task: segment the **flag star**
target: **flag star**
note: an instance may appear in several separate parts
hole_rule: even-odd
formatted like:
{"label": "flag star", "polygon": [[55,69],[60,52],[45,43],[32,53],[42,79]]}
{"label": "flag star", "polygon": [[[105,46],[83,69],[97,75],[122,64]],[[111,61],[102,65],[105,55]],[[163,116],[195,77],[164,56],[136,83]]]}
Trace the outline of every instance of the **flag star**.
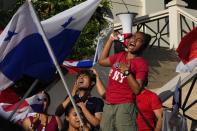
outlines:
{"label": "flag star", "polygon": [[17,33],[10,31],[8,31],[7,37],[3,40],[6,41],[11,40],[12,37],[17,34]]}
{"label": "flag star", "polygon": [[65,23],[61,26],[65,28],[74,20],[76,20],[72,17],[71,16],[68,20],[68,21],[65,22]]}

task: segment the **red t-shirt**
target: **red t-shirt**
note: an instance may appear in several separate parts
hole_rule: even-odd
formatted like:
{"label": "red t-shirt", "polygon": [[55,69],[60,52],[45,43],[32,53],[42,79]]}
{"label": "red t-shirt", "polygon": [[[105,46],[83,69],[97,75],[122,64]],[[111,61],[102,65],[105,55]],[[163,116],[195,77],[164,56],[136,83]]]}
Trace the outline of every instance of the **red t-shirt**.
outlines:
{"label": "red t-shirt", "polygon": [[[162,108],[162,105],[160,100],[158,96],[153,92],[146,89],[145,88],[144,92],[143,92],[136,97],[138,107],[148,121],[152,127],[155,127],[155,120],[156,118],[153,111],[154,110]],[[140,114],[138,113],[137,121],[138,127],[138,131],[150,131],[150,129],[145,122]]]}
{"label": "red t-shirt", "polygon": [[115,54],[109,57],[110,64],[112,65],[109,75],[108,83],[106,91],[106,101],[111,104],[115,104],[132,103],[133,101],[133,92],[131,88],[130,86],[129,88],[127,77],[122,75],[124,74],[118,69],[116,69],[116,67],[120,62],[122,63],[126,63],[130,65],[130,70],[135,78],[141,80],[146,80],[148,75],[148,65],[144,58],[142,57],[137,57],[133,59],[129,60],[126,60],[126,58],[127,52],[121,52],[117,54]]}

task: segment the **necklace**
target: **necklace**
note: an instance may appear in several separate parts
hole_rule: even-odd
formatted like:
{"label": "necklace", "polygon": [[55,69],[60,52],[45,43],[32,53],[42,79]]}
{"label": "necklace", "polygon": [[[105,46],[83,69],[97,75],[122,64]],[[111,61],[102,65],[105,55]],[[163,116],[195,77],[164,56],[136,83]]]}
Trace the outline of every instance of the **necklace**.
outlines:
{"label": "necklace", "polygon": [[42,131],[45,131],[45,129],[48,123],[48,116],[46,114],[46,120],[44,124],[43,123]]}

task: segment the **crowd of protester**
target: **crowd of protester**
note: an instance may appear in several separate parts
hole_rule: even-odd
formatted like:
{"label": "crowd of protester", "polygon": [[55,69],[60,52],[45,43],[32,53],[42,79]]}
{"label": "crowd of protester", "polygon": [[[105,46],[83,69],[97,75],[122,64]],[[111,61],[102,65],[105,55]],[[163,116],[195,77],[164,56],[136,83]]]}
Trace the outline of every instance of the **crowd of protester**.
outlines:
{"label": "crowd of protester", "polygon": [[[64,101],[60,102],[58,107],[57,107],[54,115],[50,115],[46,112],[50,103],[50,97],[48,93],[42,92],[44,94],[43,103],[43,108],[42,112],[36,112],[24,119],[21,125],[26,131],[56,131],[60,130],[67,131],[134,131],[160,131],[162,126],[162,104],[157,95],[146,88],[148,81],[148,64],[142,55],[149,43],[151,38],[149,35],[142,32],[137,32],[128,36],[125,40],[127,44],[126,50],[114,54],[110,56],[109,54],[113,41],[119,38],[117,32],[114,32],[107,41],[102,52],[99,61],[99,65],[112,68],[109,73],[108,84],[104,85],[99,76],[99,73],[94,69],[85,69],[80,71],[77,76],[73,87],[71,91],[71,94],[76,104],[77,109],[76,111],[68,95],[65,97]],[[92,96],[91,92],[94,87],[96,87],[97,91],[101,98]],[[83,125],[80,121],[76,113],[79,112]],[[63,121],[59,118],[64,114]]]}

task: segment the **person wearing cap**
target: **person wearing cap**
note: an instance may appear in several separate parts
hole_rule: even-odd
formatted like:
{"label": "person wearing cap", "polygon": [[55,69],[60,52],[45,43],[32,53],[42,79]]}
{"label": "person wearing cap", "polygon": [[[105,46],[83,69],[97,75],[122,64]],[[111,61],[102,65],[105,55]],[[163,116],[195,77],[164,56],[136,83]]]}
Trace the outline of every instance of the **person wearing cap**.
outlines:
{"label": "person wearing cap", "polygon": [[[91,131],[98,131],[100,126],[101,115],[103,111],[104,102],[103,101],[101,98],[94,97],[91,95],[91,91],[94,86],[95,86],[96,82],[96,77],[94,73],[90,70],[81,70],[78,74],[76,78],[76,81],[72,90],[72,91],[71,95],[74,97],[75,101],[77,104],[81,109],[84,116],[87,120],[91,127]],[[66,108],[70,102],[70,98],[67,96],[65,100],[58,106],[55,113],[57,116],[61,116],[65,111]]]}
{"label": "person wearing cap", "polygon": [[107,41],[102,52],[99,61],[99,65],[107,67],[112,67],[109,73],[108,84],[106,89],[105,98],[105,103],[102,116],[101,125],[101,130],[104,131],[136,131],[137,129],[136,116],[137,118],[137,110],[135,106],[134,101],[135,95],[137,95],[140,91],[144,85],[148,78],[148,65],[147,61],[143,58],[142,54],[144,50],[148,45],[151,39],[151,36],[142,32],[137,32],[133,35],[131,34],[124,38],[124,43],[127,50],[120,52],[116,54],[110,55],[109,54],[113,41],[118,39],[118,35],[115,31]]}

